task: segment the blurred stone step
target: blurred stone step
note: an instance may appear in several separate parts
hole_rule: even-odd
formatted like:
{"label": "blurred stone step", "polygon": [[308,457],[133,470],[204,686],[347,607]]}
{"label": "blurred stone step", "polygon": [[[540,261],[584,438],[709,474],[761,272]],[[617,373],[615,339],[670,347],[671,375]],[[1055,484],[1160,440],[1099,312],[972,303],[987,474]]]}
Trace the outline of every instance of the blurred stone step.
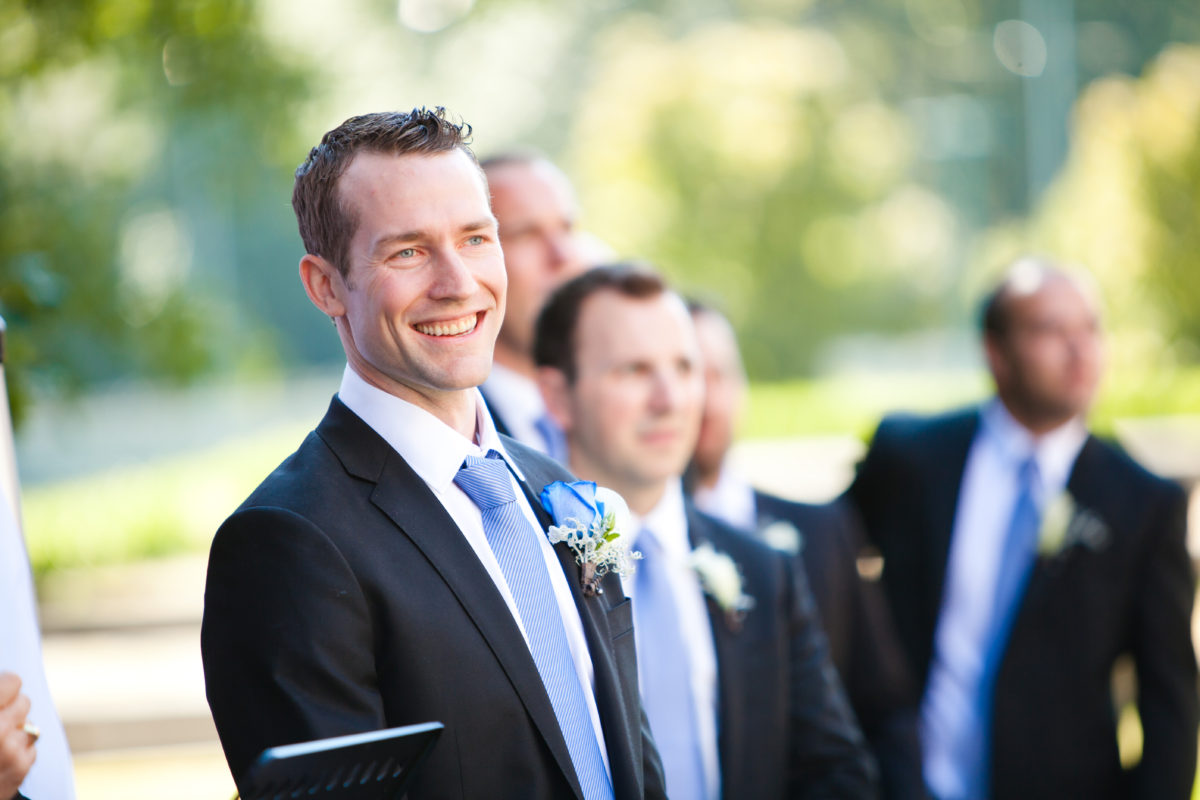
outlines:
{"label": "blurred stone step", "polygon": [[191,742],[216,742],[216,736],[205,696],[199,645],[199,625],[99,630],[91,632],[57,633],[44,636],[43,649],[48,681],[74,753],[111,749]]}
{"label": "blurred stone step", "polygon": [[38,591],[42,629],[44,634],[132,628],[190,625],[199,625],[202,616],[207,554],[190,554],[127,564],[65,569],[51,573],[39,582]]}

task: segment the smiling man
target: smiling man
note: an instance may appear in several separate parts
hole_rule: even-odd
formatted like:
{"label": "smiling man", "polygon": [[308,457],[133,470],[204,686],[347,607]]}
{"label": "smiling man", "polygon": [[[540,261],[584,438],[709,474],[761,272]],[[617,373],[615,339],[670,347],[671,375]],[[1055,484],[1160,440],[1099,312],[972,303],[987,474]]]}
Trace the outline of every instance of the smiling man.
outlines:
{"label": "smiling man", "polygon": [[333,321],[348,360],[341,386],[319,426],[221,527],[212,543],[201,641],[208,697],[231,770],[237,779],[259,752],[271,746],[433,720],[446,727],[408,798],[662,798],[661,771],[638,698],[630,606],[615,575],[606,580],[603,594],[583,596],[580,570],[566,546],[551,547],[544,532],[550,521],[533,498],[552,480],[570,478],[556,463],[496,433],[477,387],[487,376],[505,305],[506,271],[483,177],[466,142],[469,128],[448,121],[440,110],[356,116],[327,134],[296,173],[293,202],[306,250],[299,275],[311,302]]}

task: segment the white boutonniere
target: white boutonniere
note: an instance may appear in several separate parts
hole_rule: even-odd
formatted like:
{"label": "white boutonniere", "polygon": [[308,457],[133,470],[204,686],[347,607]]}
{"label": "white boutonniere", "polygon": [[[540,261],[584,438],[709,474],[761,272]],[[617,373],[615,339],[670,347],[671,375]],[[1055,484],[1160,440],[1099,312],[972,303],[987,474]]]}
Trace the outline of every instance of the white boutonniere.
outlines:
{"label": "white boutonniere", "polygon": [[598,582],[611,571],[623,577],[632,574],[635,560],[641,558],[641,554],[630,549],[622,534],[630,527],[631,516],[627,506],[619,494],[589,481],[562,482],[557,481],[546,486],[541,493],[539,501],[555,522],[548,530],[549,541],[553,544],[564,542],[570,547],[582,569],[582,586],[585,597],[604,593]]}
{"label": "white boutonniere", "polygon": [[784,520],[775,520],[763,527],[759,533],[759,537],[769,546],[778,551],[793,555],[800,553],[803,547],[803,536],[799,529],[791,522]]}
{"label": "white boutonniere", "polygon": [[1103,550],[1109,544],[1110,534],[1107,524],[1092,510],[1078,506],[1068,491],[1064,490],[1047,506],[1043,514],[1038,543],[1038,556],[1052,558],[1076,545],[1095,551]]}
{"label": "white boutonniere", "polygon": [[728,554],[715,550],[710,544],[706,543],[694,549],[689,556],[689,565],[696,573],[704,590],[724,612],[729,626],[735,631],[739,630],[745,615],[755,604],[755,599],[743,592],[743,577],[737,564]]}

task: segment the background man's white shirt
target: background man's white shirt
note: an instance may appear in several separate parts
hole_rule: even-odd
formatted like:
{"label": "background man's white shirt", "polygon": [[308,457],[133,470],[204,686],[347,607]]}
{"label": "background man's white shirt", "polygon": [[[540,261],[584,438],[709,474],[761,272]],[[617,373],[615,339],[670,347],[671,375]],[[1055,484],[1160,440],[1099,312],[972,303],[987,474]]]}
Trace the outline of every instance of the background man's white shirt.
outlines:
{"label": "background man's white shirt", "polygon": [[942,605],[935,634],[934,653],[921,710],[921,733],[925,779],[936,796],[962,796],[966,779],[956,754],[976,712],[976,698],[983,667],[1003,546],[1019,489],[1018,474],[1023,461],[1034,455],[1038,466],[1039,486],[1034,499],[1041,510],[1065,489],[1072,467],[1088,435],[1083,420],[1075,419],[1037,439],[1015,420],[999,400],[993,400],[981,411],[981,425],[971,445],[964,471],[952,534]]}
{"label": "background man's white shirt", "polygon": [[510,436],[524,444],[546,454],[550,454],[549,445],[541,431],[537,427],[538,420],[548,414],[543,399],[536,382],[499,364],[494,364],[488,378],[481,387],[493,412],[503,420]]}
{"label": "background man's white shirt", "polygon": [[[689,661],[693,700],[699,730],[697,734],[704,765],[706,786],[709,790],[709,800],[718,800],[721,786],[717,736],[718,693],[716,652],[705,598],[697,575],[688,562],[692,550],[688,535],[688,528],[681,480],[670,481],[658,504],[643,518],[633,520],[633,535],[647,528],[652,531],[668,562],[668,578],[678,614]],[[636,575],[623,579],[624,592],[636,602]],[[639,679],[650,666],[639,659]],[[635,638],[641,650],[641,631],[635,628]]]}
{"label": "background man's white shirt", "polygon": [[[528,638],[514,599],[484,532],[480,508],[453,481],[467,454],[482,458],[490,450],[498,450],[515,474],[524,478],[515,462],[506,453],[481,395],[474,389],[477,443],[470,441],[427,411],[366,383],[348,364],[338,394],[342,402],[395,449],[432,491],[461,531],[500,592],[528,644]],[[566,633],[577,674],[583,687],[589,713],[606,767],[610,770],[604,737],[594,694],[594,671],[581,620],[559,559],[545,535],[539,535],[538,540]],[[542,528],[515,477],[510,476],[518,506],[536,532],[542,532]]]}
{"label": "background man's white shirt", "polygon": [[693,501],[697,508],[709,515],[721,520],[736,528],[746,531],[755,531],[757,527],[757,512],[754,488],[726,465],[723,465],[716,483],[712,488],[697,488],[693,493]]}

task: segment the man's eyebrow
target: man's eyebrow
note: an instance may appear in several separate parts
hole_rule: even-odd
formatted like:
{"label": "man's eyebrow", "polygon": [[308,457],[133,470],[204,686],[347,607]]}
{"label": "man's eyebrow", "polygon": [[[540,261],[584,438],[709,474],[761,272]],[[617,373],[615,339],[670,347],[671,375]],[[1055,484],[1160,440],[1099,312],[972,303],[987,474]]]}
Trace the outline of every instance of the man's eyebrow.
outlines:
{"label": "man's eyebrow", "polygon": [[[377,240],[373,248],[373,253],[377,254],[394,246],[416,242],[429,237],[429,233],[420,229],[405,232],[387,235]],[[489,216],[462,225],[459,229],[459,233],[467,233],[494,227],[497,225],[495,217]]]}

